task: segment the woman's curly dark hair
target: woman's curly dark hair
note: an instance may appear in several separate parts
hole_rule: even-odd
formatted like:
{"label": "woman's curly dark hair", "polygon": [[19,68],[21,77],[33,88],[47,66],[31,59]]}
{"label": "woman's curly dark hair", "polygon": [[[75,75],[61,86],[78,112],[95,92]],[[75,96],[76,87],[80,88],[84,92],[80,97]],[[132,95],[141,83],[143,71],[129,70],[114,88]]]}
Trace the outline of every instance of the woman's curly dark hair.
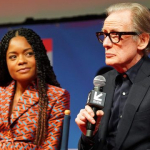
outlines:
{"label": "woman's curly dark hair", "polygon": [[39,95],[39,106],[38,119],[38,123],[37,127],[36,132],[35,144],[39,146],[43,142],[46,137],[47,121],[47,107],[48,103],[47,92],[47,88],[46,83],[59,87],[60,87],[60,85],[57,80],[52,67],[50,64],[50,62],[46,52],[46,50],[41,39],[33,30],[25,28],[18,28],[20,29],[15,29],[7,32],[3,38],[2,39],[0,45],[0,86],[5,86],[9,85],[12,80],[13,80],[10,75],[7,67],[6,58],[6,54],[9,44],[10,40],[14,37],[18,36],[22,36],[25,37],[28,42],[31,46],[34,52],[35,56],[36,63],[37,79],[37,84]]}

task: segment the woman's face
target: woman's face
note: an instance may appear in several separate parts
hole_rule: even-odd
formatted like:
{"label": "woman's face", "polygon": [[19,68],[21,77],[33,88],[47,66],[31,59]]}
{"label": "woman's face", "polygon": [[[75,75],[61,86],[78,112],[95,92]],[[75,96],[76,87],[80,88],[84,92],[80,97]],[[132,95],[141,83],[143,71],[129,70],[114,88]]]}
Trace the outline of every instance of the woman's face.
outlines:
{"label": "woman's face", "polygon": [[13,38],[12,38],[9,43],[8,49],[6,55],[6,59],[8,70],[10,74],[11,77],[15,80],[22,83],[28,83],[35,79],[36,77],[36,63],[34,53],[31,46],[24,37],[20,36],[18,36]]}

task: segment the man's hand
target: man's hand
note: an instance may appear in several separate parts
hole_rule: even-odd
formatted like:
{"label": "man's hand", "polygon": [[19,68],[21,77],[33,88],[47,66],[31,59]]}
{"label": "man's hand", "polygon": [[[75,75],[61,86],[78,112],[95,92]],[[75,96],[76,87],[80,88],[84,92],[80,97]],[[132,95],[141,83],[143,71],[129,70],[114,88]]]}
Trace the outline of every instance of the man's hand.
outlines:
{"label": "man's hand", "polygon": [[94,113],[91,107],[87,105],[86,104],[85,109],[81,109],[75,120],[76,123],[83,134],[86,135],[86,124],[88,120],[90,123],[95,124],[96,122],[96,125],[95,129],[94,134],[97,132],[100,122],[101,119],[104,114],[105,113],[101,110],[98,110],[96,113],[97,117],[97,121],[93,118],[95,114]]}

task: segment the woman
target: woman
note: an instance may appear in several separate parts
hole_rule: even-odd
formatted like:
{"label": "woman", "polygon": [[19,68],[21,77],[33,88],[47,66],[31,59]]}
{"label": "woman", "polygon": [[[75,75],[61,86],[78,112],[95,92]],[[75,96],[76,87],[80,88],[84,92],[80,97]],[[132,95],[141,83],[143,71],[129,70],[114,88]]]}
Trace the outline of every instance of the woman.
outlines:
{"label": "woman", "polygon": [[46,51],[41,39],[35,32],[30,29],[20,28],[21,29],[13,30],[9,31],[2,39],[0,45],[0,149],[28,149],[46,149],[55,150],[59,149],[61,137],[62,124],[64,116],[64,110],[69,108],[69,99],[70,101],[69,93],[65,90],[61,88],[56,78],[49,60],[47,56]]}

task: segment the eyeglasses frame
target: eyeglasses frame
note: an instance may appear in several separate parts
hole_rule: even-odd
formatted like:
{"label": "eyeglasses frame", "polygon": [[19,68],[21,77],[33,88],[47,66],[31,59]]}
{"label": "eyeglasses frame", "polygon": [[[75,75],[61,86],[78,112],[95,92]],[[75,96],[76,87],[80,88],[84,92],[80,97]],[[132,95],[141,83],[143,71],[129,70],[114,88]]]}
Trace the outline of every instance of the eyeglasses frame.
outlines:
{"label": "eyeglasses frame", "polygon": [[[99,37],[99,35],[106,35],[106,38],[108,36],[112,43],[119,43],[122,35],[139,35],[139,33],[135,32],[108,32],[110,33],[102,32],[96,32],[96,36],[97,36],[99,42],[102,43],[103,43],[104,39],[103,42]],[[118,42],[113,42],[110,36],[110,34],[112,34],[113,33],[117,33],[119,35],[119,39]]]}

